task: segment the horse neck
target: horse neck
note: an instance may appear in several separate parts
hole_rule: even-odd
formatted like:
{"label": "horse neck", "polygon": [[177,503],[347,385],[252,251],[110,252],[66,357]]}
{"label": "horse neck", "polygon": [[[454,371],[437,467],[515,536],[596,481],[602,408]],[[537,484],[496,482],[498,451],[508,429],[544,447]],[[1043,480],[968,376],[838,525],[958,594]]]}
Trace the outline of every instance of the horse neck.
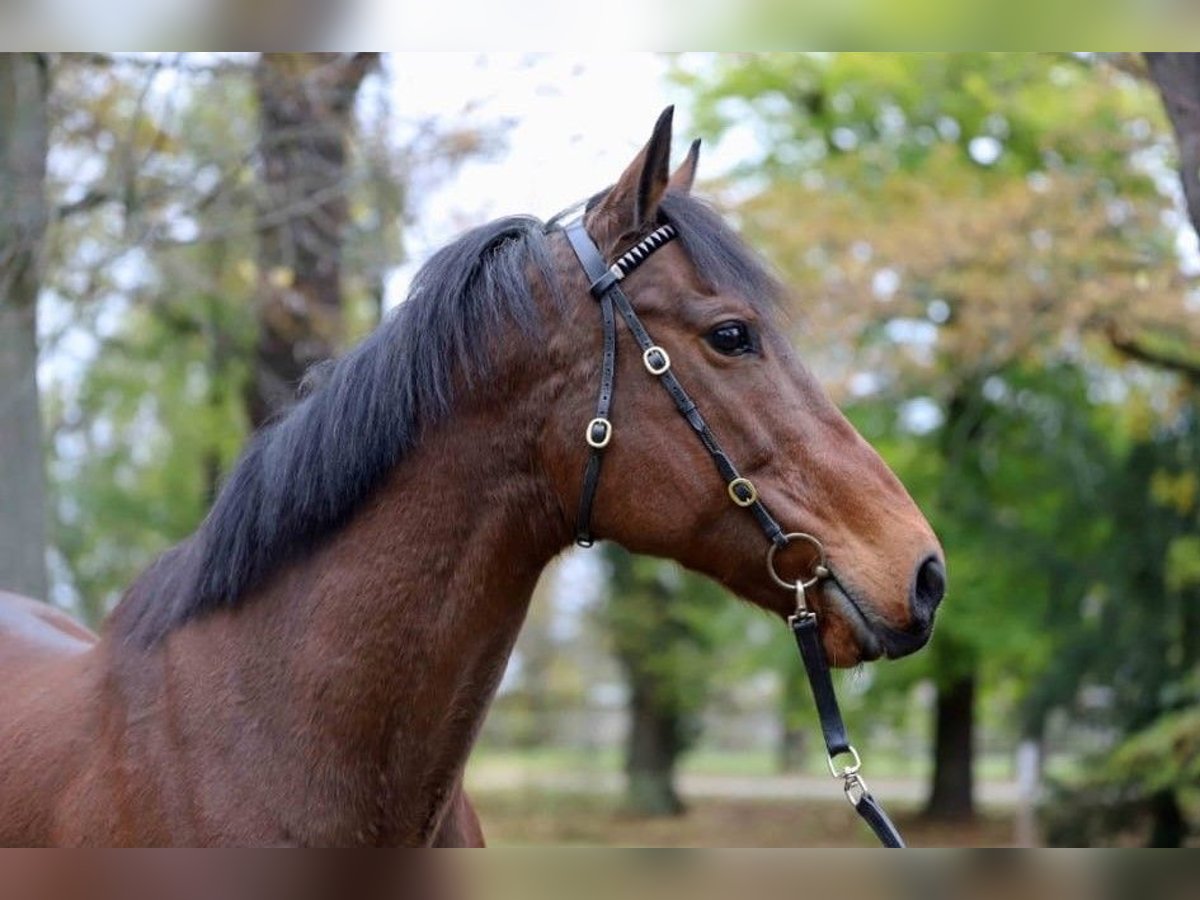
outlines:
{"label": "horse neck", "polygon": [[[273,766],[293,767],[297,783],[312,785],[315,772],[339,774],[328,793],[353,797],[356,791],[378,794],[370,807],[392,810],[391,821],[368,823],[369,830],[424,841],[458,776],[507,662],[540,570],[570,537],[559,502],[534,460],[540,412],[549,406],[555,378],[547,376],[518,402],[485,403],[431,430],[352,520],[310,557],[289,567],[233,612],[213,614],[187,625],[169,638],[172,668],[190,670],[207,684],[234,683],[219,714],[236,733],[261,735]],[[496,408],[511,410],[504,421],[497,421]],[[280,758],[279,745],[293,747]]]}

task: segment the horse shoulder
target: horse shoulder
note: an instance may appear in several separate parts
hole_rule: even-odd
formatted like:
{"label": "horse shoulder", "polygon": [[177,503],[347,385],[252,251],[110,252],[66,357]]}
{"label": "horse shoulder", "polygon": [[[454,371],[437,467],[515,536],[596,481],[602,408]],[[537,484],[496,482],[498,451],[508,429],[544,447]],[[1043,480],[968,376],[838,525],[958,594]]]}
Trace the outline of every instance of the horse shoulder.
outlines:
{"label": "horse shoulder", "polygon": [[460,781],[456,788],[454,796],[433,842],[433,847],[446,848],[481,848],[485,846],[483,831],[477,814]]}
{"label": "horse shoulder", "polygon": [[57,842],[61,806],[91,756],[100,659],[93,651],[98,637],[65,614],[39,601],[0,591],[0,844],[31,845]]}

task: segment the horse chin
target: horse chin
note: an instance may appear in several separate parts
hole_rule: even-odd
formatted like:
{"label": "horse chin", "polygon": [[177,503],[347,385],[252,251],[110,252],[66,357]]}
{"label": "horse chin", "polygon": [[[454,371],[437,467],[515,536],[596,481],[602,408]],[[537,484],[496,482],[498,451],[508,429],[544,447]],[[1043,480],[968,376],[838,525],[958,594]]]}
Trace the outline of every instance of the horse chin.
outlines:
{"label": "horse chin", "polygon": [[820,596],[822,601],[817,614],[825,619],[823,641],[830,666],[848,667],[878,659],[886,654],[886,646],[858,604],[835,579],[823,582]]}
{"label": "horse chin", "polygon": [[[832,581],[823,582],[818,592],[809,592],[810,603],[818,618],[824,651],[829,665],[838,668],[847,668],[891,655],[886,642],[847,593]],[[794,606],[780,602],[780,593],[772,588],[760,593],[754,590],[742,592],[729,585],[745,599],[782,618],[786,618],[794,612]]]}
{"label": "horse chin", "polygon": [[882,658],[898,659],[920,650],[928,641],[932,633],[932,624],[922,629],[896,629],[881,621],[879,616],[834,578],[823,583],[821,595],[822,603],[818,613],[824,615],[829,622],[825,644],[830,664],[836,666],[849,666]]}

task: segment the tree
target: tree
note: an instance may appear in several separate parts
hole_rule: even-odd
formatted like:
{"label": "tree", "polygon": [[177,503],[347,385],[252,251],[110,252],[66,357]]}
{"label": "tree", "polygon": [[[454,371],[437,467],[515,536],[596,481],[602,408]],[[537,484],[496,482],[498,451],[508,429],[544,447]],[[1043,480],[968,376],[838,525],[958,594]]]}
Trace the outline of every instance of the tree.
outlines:
{"label": "tree", "polygon": [[191,71],[186,58],[92,58],[56,57],[51,109],[50,194],[55,215],[47,240],[47,266],[42,306],[48,316],[47,351],[60,359],[46,388],[46,412],[52,440],[50,462],[54,502],[54,541],[81,617],[96,625],[136,574],[164,549],[192,532],[205,512],[222,471],[237,457],[246,429],[241,395],[253,342],[254,234],[254,99],[245,68]]}
{"label": "tree", "polygon": [[[1179,173],[1184,203],[1193,231],[1200,237],[1200,53],[1146,53],[1144,66],[1131,54],[1117,54],[1109,58],[1117,67],[1139,78],[1148,77],[1156,86],[1176,140]],[[1200,341],[1193,330],[1179,331],[1177,322],[1158,322],[1157,327],[1136,331],[1110,325],[1109,337],[1114,347],[1127,357],[1178,373],[1194,383],[1200,382]]]}
{"label": "tree", "polygon": [[[1197,782],[1196,763],[1200,732],[1200,586],[1200,520],[1196,474],[1200,461],[1200,341],[1182,320],[1135,328],[1109,328],[1110,341],[1121,354],[1179,376],[1159,395],[1172,397],[1168,414],[1157,421],[1144,413],[1133,419],[1132,440],[1121,475],[1109,488],[1118,520],[1127,526],[1117,532],[1120,551],[1111,561],[1088,630],[1081,629],[1050,674],[1043,693],[1070,697],[1071,688],[1101,684],[1108,691],[1104,722],[1119,736],[1112,746],[1092,755],[1078,777],[1059,780],[1045,812],[1050,839],[1071,844],[1140,840],[1152,846],[1182,846],[1197,827],[1189,818],[1187,797]],[[1145,64],[1123,55],[1113,61],[1136,77],[1149,77],[1157,87],[1176,138],[1183,200],[1193,231],[1200,227],[1200,59],[1196,54],[1146,54]]]}
{"label": "tree", "polygon": [[315,363],[331,357],[345,336],[341,283],[342,249],[347,226],[350,168],[346,160],[353,124],[354,102],[363,79],[378,64],[378,54],[263,53],[254,71],[261,123],[260,162],[263,188],[260,218],[257,315],[259,331],[247,400],[251,423],[257,428],[291,400],[304,372]]}
{"label": "tree", "polygon": [[37,378],[38,349],[37,310],[44,235],[48,216],[45,194],[45,171],[47,151],[47,101],[49,82],[47,59],[37,54],[0,54],[0,587],[38,598],[48,598],[46,566],[47,508],[41,418]]}
{"label": "tree", "polygon": [[1187,208],[1194,230],[1200,235],[1200,53],[1165,53],[1157,52],[1145,54],[1150,76],[1159,90],[1165,110],[1172,125],[1178,146],[1180,178]]}
{"label": "tree", "polygon": [[605,544],[605,557],[611,568],[610,595],[601,614],[628,690],[629,728],[625,752],[626,806],[635,813],[653,816],[682,814],[685,808],[674,783],[678,762],[700,733],[700,716],[711,687],[720,610],[734,606],[717,585],[661,560],[634,556],[615,545]]}

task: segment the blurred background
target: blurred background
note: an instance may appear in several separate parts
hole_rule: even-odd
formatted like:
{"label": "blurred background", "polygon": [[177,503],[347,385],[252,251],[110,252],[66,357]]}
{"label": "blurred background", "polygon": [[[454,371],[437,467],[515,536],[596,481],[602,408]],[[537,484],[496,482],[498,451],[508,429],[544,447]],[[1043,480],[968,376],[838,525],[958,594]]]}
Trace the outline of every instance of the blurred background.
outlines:
{"label": "blurred background", "polygon": [[[291,399],[305,368],[350,346],[400,302],[419,263],[458,230],[508,212],[549,216],[611,182],[644,141],[659,110],[675,102],[678,151],[702,136],[701,186],[794,289],[788,323],[799,351],[858,427],[895,469],[940,532],[952,587],[926,652],[840,674],[838,687],[873,790],[894,809],[913,844],[1193,844],[1200,840],[1200,280],[1200,61],[1194,54],[339,54],[91,54],[0,54],[0,586],[46,599],[96,626],[140,569],[195,528],[250,432]],[[871,843],[826,770],[812,702],[787,629],[672,565],[606,548],[563,555],[546,573],[467,775],[491,842],[775,846]]]}

